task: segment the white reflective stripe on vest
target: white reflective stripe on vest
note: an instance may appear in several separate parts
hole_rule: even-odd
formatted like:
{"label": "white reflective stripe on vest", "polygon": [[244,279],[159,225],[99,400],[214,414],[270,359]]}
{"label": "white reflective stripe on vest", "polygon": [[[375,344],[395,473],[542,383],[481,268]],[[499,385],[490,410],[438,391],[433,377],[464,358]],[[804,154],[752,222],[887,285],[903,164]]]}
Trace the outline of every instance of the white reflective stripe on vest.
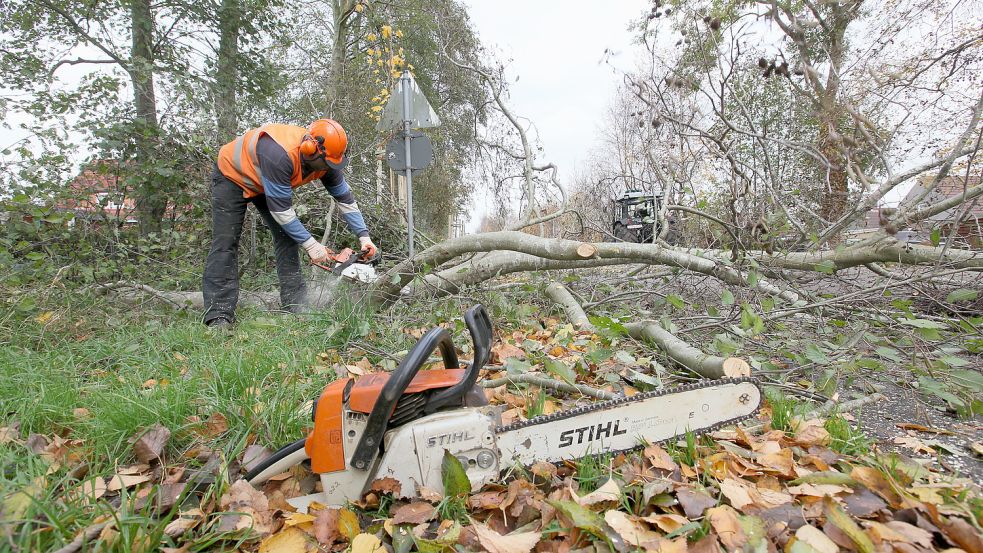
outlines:
{"label": "white reflective stripe on vest", "polygon": [[[265,193],[260,185],[252,180],[243,170],[241,162],[243,144],[246,136],[244,135],[238,137],[233,145],[233,151],[232,166],[239,174],[243,180],[243,184],[253,192],[260,194]],[[258,174],[259,172],[259,166],[256,160],[255,149],[255,144],[258,138],[252,138],[249,143],[253,146],[251,154],[251,159]],[[259,133],[254,133],[254,137],[258,136]]]}

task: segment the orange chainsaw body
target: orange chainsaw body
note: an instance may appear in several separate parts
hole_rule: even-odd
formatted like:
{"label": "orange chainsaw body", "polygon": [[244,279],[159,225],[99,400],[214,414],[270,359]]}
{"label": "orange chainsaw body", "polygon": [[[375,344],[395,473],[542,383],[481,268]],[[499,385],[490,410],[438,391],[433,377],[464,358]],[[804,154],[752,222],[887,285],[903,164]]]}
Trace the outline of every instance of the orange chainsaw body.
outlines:
{"label": "orange chainsaw body", "polygon": [[[324,473],[345,470],[345,454],[342,435],[345,410],[366,414],[371,413],[383,388],[390,378],[390,373],[373,373],[354,380],[350,378],[340,379],[326,386],[318,401],[314,418],[314,427],[306,439],[305,449],[311,460],[311,467],[314,473]],[[405,389],[404,395],[451,387],[461,381],[465,373],[465,369],[420,370]]]}

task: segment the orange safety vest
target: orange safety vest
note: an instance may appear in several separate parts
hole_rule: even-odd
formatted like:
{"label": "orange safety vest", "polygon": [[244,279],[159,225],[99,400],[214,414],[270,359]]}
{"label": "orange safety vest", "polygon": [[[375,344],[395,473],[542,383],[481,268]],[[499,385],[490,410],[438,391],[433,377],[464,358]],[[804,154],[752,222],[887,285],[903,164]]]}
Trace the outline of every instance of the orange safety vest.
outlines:
{"label": "orange safety vest", "polygon": [[306,128],[290,125],[270,123],[258,128],[252,129],[222,147],[218,157],[218,167],[222,174],[242,188],[244,197],[251,198],[265,193],[262,183],[262,176],[256,149],[259,138],[264,135],[268,135],[285,150],[293,163],[293,169],[290,185],[294,188],[324,176],[325,171],[316,171],[304,176],[299,149],[304,137],[308,132]]}

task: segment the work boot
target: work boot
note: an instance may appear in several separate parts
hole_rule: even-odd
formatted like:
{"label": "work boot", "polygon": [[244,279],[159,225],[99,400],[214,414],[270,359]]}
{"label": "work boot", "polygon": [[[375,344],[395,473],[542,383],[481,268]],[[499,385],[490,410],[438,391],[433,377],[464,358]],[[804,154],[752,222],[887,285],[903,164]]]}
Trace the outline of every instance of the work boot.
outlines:
{"label": "work boot", "polygon": [[208,330],[214,334],[223,335],[232,335],[233,323],[229,320],[225,318],[216,318],[206,323]]}

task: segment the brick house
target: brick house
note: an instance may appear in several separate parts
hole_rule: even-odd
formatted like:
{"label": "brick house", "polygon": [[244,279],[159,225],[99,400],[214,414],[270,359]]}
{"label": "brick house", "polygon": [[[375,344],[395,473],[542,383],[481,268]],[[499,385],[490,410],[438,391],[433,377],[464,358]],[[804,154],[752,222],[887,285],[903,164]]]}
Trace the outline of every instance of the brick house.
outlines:
{"label": "brick house", "polygon": [[127,187],[124,176],[115,161],[99,160],[86,165],[80,173],[69,184],[70,196],[56,203],[56,208],[74,211],[76,218],[94,221],[111,221],[127,225],[137,223],[135,200],[127,195]]}
{"label": "brick house", "polygon": [[[953,242],[952,246],[976,249],[983,249],[983,197],[978,197],[920,222],[914,229],[927,236],[934,230],[938,229],[944,240],[951,235]],[[981,179],[977,176],[967,178],[960,176],[949,176],[942,179],[936,187],[923,198],[921,197],[935,176],[927,175],[920,178],[900,203],[901,208],[914,211],[947,199],[961,195],[966,190],[980,185]]]}

